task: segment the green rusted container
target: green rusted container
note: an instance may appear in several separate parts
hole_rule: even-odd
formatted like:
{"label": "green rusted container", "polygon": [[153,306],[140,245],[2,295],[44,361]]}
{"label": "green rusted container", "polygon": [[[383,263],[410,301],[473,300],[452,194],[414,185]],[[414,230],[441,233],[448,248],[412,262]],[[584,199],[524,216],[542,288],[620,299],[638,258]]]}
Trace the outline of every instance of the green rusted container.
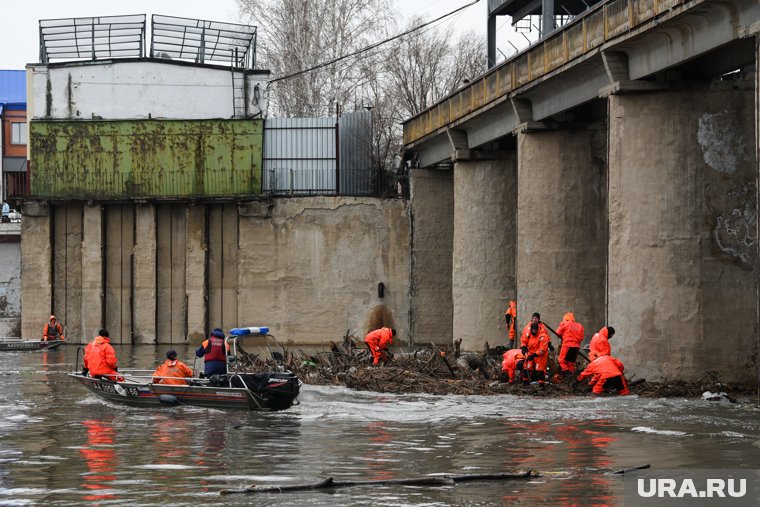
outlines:
{"label": "green rusted container", "polygon": [[36,197],[67,198],[121,198],[242,196],[261,193],[263,120],[145,120],[123,121],[35,121],[30,122],[31,194]]}

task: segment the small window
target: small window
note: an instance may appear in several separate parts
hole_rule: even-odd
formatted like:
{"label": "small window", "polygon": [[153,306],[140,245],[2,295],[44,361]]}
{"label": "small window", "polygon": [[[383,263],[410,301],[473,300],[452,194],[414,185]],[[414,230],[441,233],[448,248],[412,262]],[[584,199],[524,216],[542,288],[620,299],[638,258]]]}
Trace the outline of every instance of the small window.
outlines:
{"label": "small window", "polygon": [[22,145],[27,145],[27,131],[28,127],[26,122],[12,122],[11,125],[11,144]]}

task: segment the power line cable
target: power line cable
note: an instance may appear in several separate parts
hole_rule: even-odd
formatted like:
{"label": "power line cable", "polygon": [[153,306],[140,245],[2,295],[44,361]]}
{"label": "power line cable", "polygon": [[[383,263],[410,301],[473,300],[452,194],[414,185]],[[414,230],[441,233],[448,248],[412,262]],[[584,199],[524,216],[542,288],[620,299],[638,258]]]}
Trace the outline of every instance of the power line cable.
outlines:
{"label": "power line cable", "polygon": [[319,64],[310,68],[305,69],[283,76],[270,80],[269,84],[281,81],[307,73],[333,64],[348,58],[353,57],[400,38],[446,18],[454,14],[464,10],[479,2],[481,0],[475,0],[467,4],[437,18],[417,26],[411,29],[391,37],[365,47],[353,52]]}

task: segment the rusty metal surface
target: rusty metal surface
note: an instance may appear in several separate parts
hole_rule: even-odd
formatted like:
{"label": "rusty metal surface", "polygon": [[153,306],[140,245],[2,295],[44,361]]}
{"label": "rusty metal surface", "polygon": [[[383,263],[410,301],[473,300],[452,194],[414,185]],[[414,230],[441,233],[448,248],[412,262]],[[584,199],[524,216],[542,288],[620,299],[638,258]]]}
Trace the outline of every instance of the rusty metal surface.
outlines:
{"label": "rusty metal surface", "polygon": [[29,126],[32,158],[31,195],[37,197],[100,198],[206,196],[235,196],[261,193],[261,176],[263,120],[202,120],[186,121],[164,120],[143,120],[138,121],[33,121]]}
{"label": "rusty metal surface", "polygon": [[[403,143],[409,145],[508,94],[516,89],[540,78],[560,67],[598,47],[615,37],[622,36],[631,30],[676,6],[686,3],[690,0],[611,0],[592,8],[586,13],[556,32],[551,36],[491,70],[447,98],[416,116],[406,120],[403,125]],[[501,77],[511,76],[511,79],[496,79],[497,75]],[[451,114],[440,114],[446,110]]]}

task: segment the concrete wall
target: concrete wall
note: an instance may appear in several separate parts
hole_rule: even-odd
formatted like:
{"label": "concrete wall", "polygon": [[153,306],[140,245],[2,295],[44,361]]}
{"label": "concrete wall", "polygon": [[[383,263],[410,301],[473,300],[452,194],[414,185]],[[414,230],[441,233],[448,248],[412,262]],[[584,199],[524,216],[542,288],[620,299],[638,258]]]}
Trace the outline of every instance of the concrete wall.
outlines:
{"label": "concrete wall", "polygon": [[[27,71],[29,111],[32,119],[144,119],[148,118],[193,119],[229,118],[234,117],[231,69],[143,60],[139,61],[73,63],[29,66]],[[255,116],[266,110],[266,74],[248,74],[247,98],[250,116]],[[236,72],[236,80],[242,83],[244,73]],[[260,87],[258,99],[254,96],[255,86]]]}
{"label": "concrete wall", "polygon": [[540,131],[518,134],[517,278],[518,323],[521,327],[528,323],[533,312],[539,312],[543,320],[555,329],[565,312],[572,311],[590,335],[604,325],[605,313],[607,240],[606,187],[606,124],[600,123],[591,125],[574,125],[562,130]]}
{"label": "concrete wall", "polygon": [[500,160],[456,161],[454,171],[454,229],[452,277],[453,321],[453,339],[462,339],[462,348],[466,350],[482,350],[487,341],[491,346],[508,341],[504,323],[504,311],[509,299],[513,299],[516,292],[515,270],[516,182],[516,152],[500,153]]}
{"label": "concrete wall", "polygon": [[610,97],[610,172],[609,321],[618,330],[611,347],[638,376],[653,379],[665,376],[696,377],[716,369],[721,379],[750,381],[754,376],[757,333],[757,211],[756,193],[757,163],[754,150],[755,108],[752,91],[741,82],[727,83],[705,90]]}
{"label": "concrete wall", "polygon": [[[18,337],[21,333],[20,325],[21,317],[21,283],[20,260],[21,253],[19,233],[15,229],[16,224],[1,224],[0,229],[0,270],[0,337]],[[12,232],[4,230],[5,226],[12,226]]]}
{"label": "concrete wall", "polygon": [[453,170],[438,170],[416,169],[410,172],[410,198],[413,238],[411,280],[411,333],[415,343],[424,344],[431,343],[441,343],[450,344],[452,340],[453,307],[452,302],[452,262],[454,225],[453,220],[454,201]]}
{"label": "concrete wall", "polygon": [[52,256],[50,212],[48,206],[35,203],[29,203],[22,208],[24,216],[21,225],[21,264],[22,310],[21,337],[28,339],[39,339],[42,335],[43,326],[48,320],[52,307],[53,282],[52,277]]}
{"label": "concrete wall", "polygon": [[[269,325],[281,339],[304,343],[319,343],[339,339],[348,331],[362,338],[370,328],[380,325],[396,326],[399,342],[410,342],[409,328],[410,230],[406,202],[398,199],[344,198],[317,197],[275,200],[273,208],[254,206],[241,210],[238,261],[239,284],[238,309],[240,322],[252,325]],[[382,282],[385,286],[384,297],[379,299],[377,285]]]}
{"label": "concrete wall", "polygon": [[[411,232],[406,201],[391,199],[313,197],[236,205],[141,204],[45,206],[29,202],[24,209],[22,256],[23,309],[22,322],[25,337],[38,337],[52,307],[61,315],[73,343],[88,341],[101,326],[108,328],[114,343],[199,343],[211,328],[266,324],[281,341],[314,345],[341,339],[347,330],[361,339],[368,330],[381,324],[397,327],[399,342],[410,342],[410,256]],[[380,281],[385,285],[384,298],[377,296]]]}

